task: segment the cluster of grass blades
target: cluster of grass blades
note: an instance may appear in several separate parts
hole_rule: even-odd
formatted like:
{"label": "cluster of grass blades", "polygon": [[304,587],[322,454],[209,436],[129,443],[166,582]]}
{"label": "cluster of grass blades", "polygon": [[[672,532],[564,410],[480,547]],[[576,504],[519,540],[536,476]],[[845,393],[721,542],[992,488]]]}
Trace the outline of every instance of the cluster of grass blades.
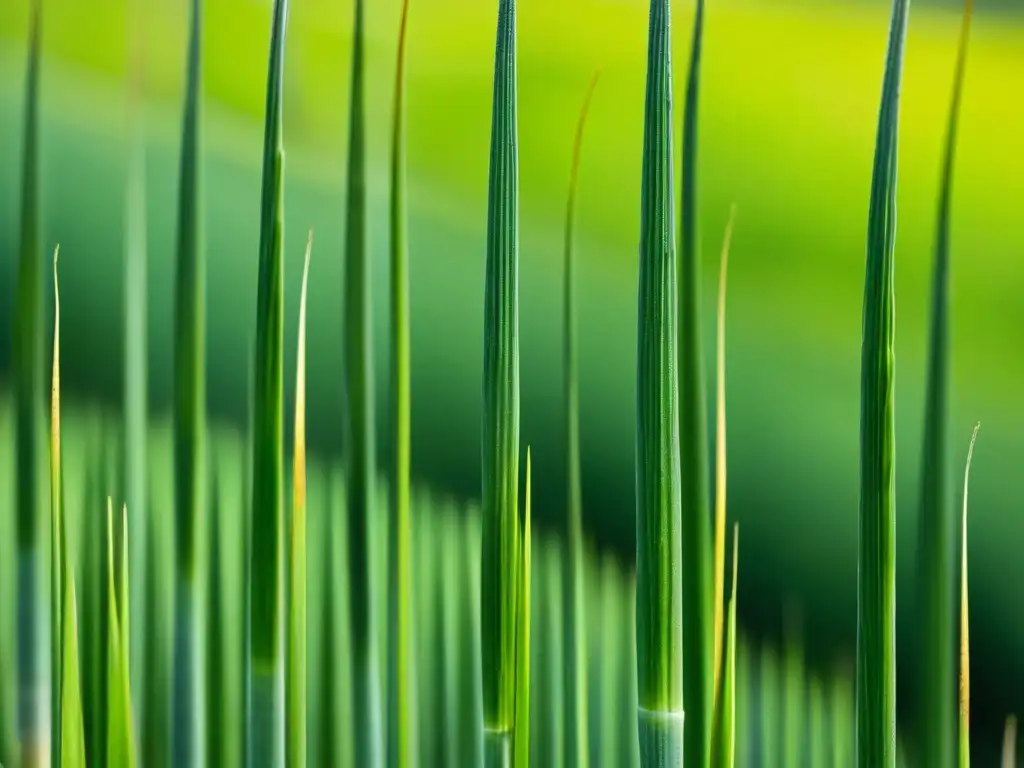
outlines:
{"label": "cluster of grass blades", "polygon": [[[110,476],[111,436],[76,437],[86,453],[84,504],[69,523],[62,458],[57,252],[54,256],[54,322],[48,487],[38,475],[42,445],[43,285],[38,178],[40,5],[33,3],[27,84],[15,369],[17,674],[0,643],[0,760],[29,766],[246,764],[252,766],[498,766],[619,764],[632,767],[710,766],[824,764],[890,767],[905,761],[896,728],[893,373],[896,183],[899,94],[909,2],[893,0],[870,200],[863,316],[858,620],[856,680],[806,669],[798,634],[789,639],[782,660],[768,649],[755,661],[737,626],[739,524],[733,525],[730,594],[726,597],[726,508],[725,301],[734,210],[726,228],[719,272],[714,508],[709,505],[697,220],[697,128],[704,3],[696,6],[682,126],[682,173],[677,225],[669,0],[651,0],[642,162],[638,290],[635,574],[587,550],[582,523],[574,236],[582,137],[598,76],[586,90],[573,146],[564,243],[564,349],[567,495],[561,545],[532,534],[532,457],[527,447],[520,509],[519,343],[519,203],[515,0],[498,0],[486,248],[481,506],[465,508],[412,492],[410,480],[411,342],[405,170],[405,70],[408,0],[401,4],[392,124],[390,234],[393,456],[389,495],[377,492],[370,323],[372,294],[367,243],[364,2],[355,1],[347,204],[343,468],[306,456],[306,316],[312,232],[307,241],[299,307],[290,514],[286,514],[284,454],[284,56],[288,1],[273,2],[267,82],[251,425],[245,440],[208,434],[205,418],[201,43],[202,2],[192,0],[178,209],[174,409],[166,454],[149,459],[143,337],[127,337],[125,468],[138,482]],[[932,300],[919,544],[923,709],[910,754],[927,764],[970,764],[967,500],[976,429],[967,454],[959,535],[949,489],[947,432],[951,185],[972,4],[966,0],[941,180]],[[134,319],[145,317],[141,160],[128,199],[127,305]],[[144,497],[156,465],[172,467],[170,532]],[[40,592],[44,554],[35,506],[44,486],[50,488],[49,613]],[[124,480],[141,511],[125,505],[119,518],[105,486]],[[1002,764],[1015,761],[1016,719],[1007,719]],[[17,745],[8,738],[11,691],[17,692]],[[39,650],[49,620],[49,675]],[[307,621],[316,611],[321,635],[311,638]],[[162,634],[173,635],[173,652],[160,648]]]}

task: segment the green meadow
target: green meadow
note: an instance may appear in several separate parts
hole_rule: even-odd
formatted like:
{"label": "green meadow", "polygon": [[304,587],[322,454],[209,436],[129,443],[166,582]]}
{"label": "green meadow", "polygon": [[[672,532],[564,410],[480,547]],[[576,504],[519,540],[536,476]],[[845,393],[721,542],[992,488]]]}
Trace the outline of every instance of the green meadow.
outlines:
{"label": "green meadow", "polygon": [[[737,597],[736,765],[853,765],[862,332],[870,190],[890,13],[889,3],[709,0],[705,6],[697,165],[699,296],[709,467],[714,468],[716,298],[724,228],[736,207],[728,262],[728,574],[732,573],[732,522],[741,527]],[[638,248],[650,4],[640,0],[518,0],[519,477],[532,467],[530,754],[533,765],[561,765],[566,496],[562,252],[574,130],[594,70],[599,68],[578,173],[574,244],[591,765],[635,765]],[[497,1],[411,0],[404,72],[411,411],[412,610],[416,748],[420,765],[476,765],[478,718],[485,262]],[[962,471],[971,432],[981,422],[970,483],[971,732],[976,765],[996,764],[1006,716],[1023,708],[1024,615],[1017,611],[1024,482],[1024,17],[1006,5],[978,3],[973,15],[955,158],[950,226],[950,405],[947,431],[952,508],[961,512]],[[60,243],[61,366],[67,534],[75,563],[87,695],[98,669],[106,500],[125,498],[125,196],[131,135],[126,78],[132,29],[126,2],[44,0],[39,132],[45,338],[49,350],[53,309],[49,254]],[[292,521],[292,444],[302,257],[312,229],[307,330],[309,764],[355,765],[344,350],[353,0],[293,0],[283,58],[283,521]],[[205,0],[201,115],[205,272],[207,512],[198,519],[205,657],[225,659],[199,689],[223,691],[225,707],[206,705],[208,764],[239,764],[243,749],[245,591],[270,0]],[[901,754],[921,699],[914,609],[936,209],[962,7],[919,1],[910,11],[899,109],[895,294],[895,637]],[[153,675],[140,680],[133,663],[133,697],[171,689],[174,607],[174,307],[188,2],[147,3],[143,39],[151,616],[131,616],[157,639]],[[399,0],[371,0],[365,6],[367,261],[378,469],[369,591],[378,619],[379,692],[387,699],[388,519],[392,457],[390,167]],[[0,6],[0,329],[18,324],[15,300],[29,6],[25,0]],[[0,511],[15,507],[14,335],[0,332]],[[12,731],[15,547],[0,547],[0,734]],[[672,3],[673,112],[677,204],[682,129],[694,3]],[[137,712],[140,765],[171,765],[168,712]],[[0,515],[0,539],[13,542],[13,515]],[[96,749],[85,695],[86,752]]]}

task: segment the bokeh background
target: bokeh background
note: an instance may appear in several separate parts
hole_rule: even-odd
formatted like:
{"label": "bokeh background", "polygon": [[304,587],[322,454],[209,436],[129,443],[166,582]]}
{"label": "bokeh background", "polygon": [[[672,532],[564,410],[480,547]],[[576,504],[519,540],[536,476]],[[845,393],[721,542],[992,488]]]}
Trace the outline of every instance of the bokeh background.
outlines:
{"label": "bokeh background", "polygon": [[[860,329],[868,194],[889,9],[882,0],[709,0],[700,109],[699,203],[709,408],[712,394],[715,279],[724,225],[734,202],[738,210],[729,277],[727,374],[730,518],[742,523],[740,624],[750,637],[782,640],[785,616],[797,609],[811,663],[829,664],[853,650],[855,639]],[[597,547],[633,555],[636,289],[647,3],[642,0],[519,0],[520,91],[522,436],[533,447],[537,525],[556,531],[564,513],[561,340],[561,245],[575,119],[592,72],[601,69],[584,148],[579,197],[579,304],[581,415],[585,527]],[[958,477],[974,421],[982,423],[972,476],[970,522],[973,733],[982,744],[996,742],[1004,714],[1024,705],[1023,561],[1024,337],[1024,17],[1017,3],[978,0],[969,56],[953,200],[953,474]],[[468,501],[479,495],[485,215],[495,3],[478,0],[413,0],[410,19],[408,98],[413,390],[413,472],[415,481]],[[120,407],[123,395],[123,268],[130,21],[123,0],[47,0],[43,37],[42,152],[45,245],[61,244],[63,381],[66,401]],[[315,454],[341,454],[344,191],[352,0],[294,0],[286,59],[286,361],[293,358],[302,250],[310,227],[315,233],[309,304],[309,440]],[[270,0],[206,0],[204,49],[208,401],[211,419],[244,427],[255,315],[261,130]],[[896,267],[898,640],[901,712],[912,703],[914,615],[911,610],[929,291],[939,171],[959,22],[957,3],[919,0],[911,10],[902,103]],[[151,0],[143,26],[149,267],[149,406],[155,416],[170,411],[174,228],[187,10],[184,0]],[[373,0],[368,8],[369,217],[373,264],[380,456],[387,455],[387,271],[386,172],[398,0]],[[0,330],[0,392],[10,388],[27,1],[5,0],[0,5]],[[693,3],[675,3],[676,90],[682,89]]]}

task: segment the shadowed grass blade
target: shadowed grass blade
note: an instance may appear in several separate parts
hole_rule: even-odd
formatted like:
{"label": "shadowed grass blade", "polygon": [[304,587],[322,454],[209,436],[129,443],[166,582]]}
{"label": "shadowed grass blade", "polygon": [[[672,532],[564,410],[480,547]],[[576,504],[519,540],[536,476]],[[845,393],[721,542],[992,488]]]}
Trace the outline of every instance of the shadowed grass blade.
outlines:
{"label": "shadowed grass blade", "polygon": [[[127,507],[131,510],[133,535],[130,568],[131,581],[138,587],[144,584],[145,574],[148,463],[147,384],[147,225],[146,202],[146,140],[144,124],[147,15],[149,4],[146,0],[134,0],[129,3],[128,52],[131,71],[128,98],[129,159],[125,193],[124,308],[124,464]],[[129,636],[131,675],[141,681],[144,665],[145,623],[136,623]],[[132,614],[140,617],[144,610],[145,591],[137,587],[133,592]],[[139,689],[133,689],[135,714],[141,713],[143,703]]]}
{"label": "shadowed grass blade", "polygon": [[284,156],[282,118],[284,50],[288,8],[288,0],[274,0],[267,86],[262,178],[253,436],[251,548],[249,553],[250,633],[248,756],[249,766],[279,766],[284,763],[283,618],[282,614],[283,586],[283,249],[284,220],[283,199]]}
{"label": "shadowed grass blade", "polygon": [[54,764],[60,765],[61,757],[60,740],[61,728],[57,727],[61,722],[61,687],[62,641],[61,623],[63,619],[64,551],[64,524],[60,406],[60,305],[58,271],[59,245],[55,248],[53,260],[54,290],[54,325],[51,391],[50,456],[51,537],[51,720],[55,727],[51,729],[51,757]]}
{"label": "shadowed grass blade", "polygon": [[514,763],[517,768],[528,768],[530,761],[530,664],[531,622],[531,523],[531,465],[530,450],[528,446],[526,457],[525,503],[521,557],[518,564],[518,588],[516,626],[517,630],[515,709],[514,737],[515,743]]}
{"label": "shadowed grass blade", "polygon": [[[104,764],[110,768],[130,768],[135,765],[128,672],[128,650],[124,642],[126,638],[121,628],[127,612],[124,602],[125,593],[118,594],[115,560],[118,549],[114,530],[112,501],[108,496],[106,533],[107,539],[107,603],[108,607],[107,634],[107,724],[106,757]],[[121,534],[126,539],[126,529]]]}
{"label": "shadowed grass blade", "polygon": [[43,492],[41,450],[43,446],[43,358],[44,336],[42,316],[43,283],[39,189],[39,128],[38,124],[41,21],[41,0],[32,3],[29,37],[22,158],[20,251],[17,282],[16,317],[13,345],[13,362],[16,406],[17,532],[17,600],[18,738],[21,745],[21,764],[27,767],[49,764],[51,747],[48,727],[46,661],[40,649],[45,648],[45,618],[42,614],[44,575],[42,571],[44,550],[41,538],[39,515]]}
{"label": "shadowed grass blade", "polygon": [[354,729],[356,761],[358,765],[374,768],[382,761],[381,745],[376,625],[373,595],[374,515],[375,451],[374,428],[374,382],[371,333],[372,327],[371,274],[366,243],[366,181],[364,83],[364,1],[355,0],[351,90],[346,223],[344,349],[344,397],[343,408],[345,428],[349,584],[351,589],[349,622],[352,635],[353,665],[352,707],[359,721]]}
{"label": "shadowed grass blade", "polygon": [[878,125],[870,203],[863,311],[860,438],[861,442],[859,560],[857,654],[857,763],[866,768],[892,768],[895,761],[895,564],[894,369],[894,299],[893,270],[896,218],[897,151],[899,101],[909,0],[894,0]]}
{"label": "shadowed grass blade", "polygon": [[717,342],[716,441],[716,473],[714,539],[714,660],[715,712],[718,708],[717,699],[723,649],[723,617],[725,595],[724,591],[727,475],[725,376],[725,317],[727,286],[728,259],[735,217],[735,205],[733,205],[727,225],[721,254],[717,314]]}
{"label": "shadowed grass blade", "polygon": [[229,620],[225,608],[224,591],[224,546],[221,540],[221,523],[223,509],[219,493],[220,474],[214,471],[211,475],[211,485],[208,523],[209,559],[207,574],[206,629],[207,633],[205,654],[206,682],[206,712],[208,719],[208,732],[205,744],[206,752],[206,764],[211,766],[232,764],[228,757],[231,753],[229,747],[228,717],[219,702],[225,701],[229,681],[227,643],[225,637]]}
{"label": "shadowed grass blade", "polygon": [[197,541],[198,521],[202,516],[206,490],[204,477],[205,459],[205,267],[202,212],[201,68],[202,0],[192,0],[180,169],[176,285],[174,449],[176,529],[176,572],[173,713],[173,759],[175,765],[197,765],[202,761],[205,722],[202,689],[203,675]]}
{"label": "shadowed grass blade", "polygon": [[641,762],[647,768],[682,765],[683,746],[682,645],[681,557],[679,424],[677,410],[676,263],[674,227],[672,85],[670,10],[668,0],[652,0],[650,7],[642,178],[639,284],[636,469],[637,495],[636,526],[637,552],[636,624],[638,671],[638,721]]}
{"label": "shadowed grass blade", "polygon": [[291,524],[289,569],[288,622],[289,639],[287,651],[287,765],[291,768],[303,768],[306,764],[306,692],[307,688],[306,649],[306,563],[306,491],[305,394],[306,383],[305,362],[306,310],[309,267],[312,243],[312,231],[310,231],[305,256],[300,301],[297,352],[294,437],[293,484],[293,505]]}
{"label": "shadowed grass blade", "polygon": [[964,474],[960,566],[961,577],[960,592],[959,702],[958,743],[958,768],[970,768],[970,667],[969,634],[967,534],[968,490],[971,462],[979,425],[974,427],[969,447]]}
{"label": "shadowed grass blade", "polygon": [[723,668],[719,677],[719,686],[716,692],[716,702],[712,743],[712,765],[716,768],[733,768],[735,763],[736,731],[735,727],[736,661],[736,619],[738,556],[738,524],[735,523],[733,532],[732,575],[732,592],[729,601],[727,623],[724,638]]}
{"label": "shadowed grass blade", "polygon": [[599,75],[595,72],[591,80],[580,113],[573,148],[571,174],[567,207],[564,254],[564,350],[566,409],[566,456],[568,485],[566,539],[566,555],[563,559],[563,590],[565,646],[568,656],[564,664],[564,680],[566,699],[564,723],[566,765],[587,768],[589,764],[587,725],[587,662],[584,628],[586,624],[583,594],[583,548],[579,416],[576,310],[576,288],[574,258],[575,206],[583,136],[590,105]]}
{"label": "shadowed grass blade", "polygon": [[389,528],[388,714],[387,731],[387,763],[412,768],[415,764],[412,680],[412,628],[411,621],[412,565],[410,506],[410,426],[411,414],[410,325],[405,166],[405,70],[408,0],[403,0],[399,33],[392,123],[390,224],[391,246],[392,412],[394,434],[394,465],[392,474],[391,521]]}
{"label": "shadowed grass blade", "polygon": [[1015,715],[1009,715],[1006,720],[1004,728],[1004,734],[1002,748],[1001,764],[1002,768],[1016,768],[1016,750],[1017,720]]}
{"label": "shadowed grass blade", "polygon": [[921,487],[921,507],[918,524],[919,570],[917,578],[921,631],[917,633],[921,687],[920,696],[921,708],[918,752],[923,765],[951,765],[954,734],[953,698],[951,694],[956,664],[953,644],[955,593],[955,516],[950,485],[948,427],[949,397],[949,242],[952,183],[957,131],[973,0],[966,0],[963,17],[942,169],[932,289],[931,321]]}
{"label": "shadowed grass blade", "polygon": [[486,258],[482,460],[483,535],[481,558],[481,616],[485,761],[488,766],[509,766],[512,754],[512,733],[515,721],[516,629],[518,553],[519,413],[520,409],[518,315],[519,232],[516,25],[516,0],[499,0],[496,41],[490,154]]}
{"label": "shadowed grass blade", "polygon": [[703,41],[704,0],[697,0],[686,89],[682,136],[682,162],[679,253],[677,274],[678,328],[678,411],[681,478],[682,561],[683,685],[684,708],[687,714],[686,764],[705,765],[709,762],[714,690],[714,607],[712,603],[711,537],[707,493],[707,435],[704,374],[700,321],[700,245],[697,208],[698,102]]}

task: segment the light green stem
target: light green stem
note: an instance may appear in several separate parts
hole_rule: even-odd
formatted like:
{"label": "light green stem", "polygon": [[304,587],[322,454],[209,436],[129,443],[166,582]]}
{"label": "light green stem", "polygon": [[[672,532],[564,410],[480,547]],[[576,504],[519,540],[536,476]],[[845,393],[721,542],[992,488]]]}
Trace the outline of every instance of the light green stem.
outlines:
{"label": "light green stem", "polygon": [[639,707],[638,712],[638,735],[642,768],[681,768],[683,764],[683,740],[684,712],[654,711]]}

